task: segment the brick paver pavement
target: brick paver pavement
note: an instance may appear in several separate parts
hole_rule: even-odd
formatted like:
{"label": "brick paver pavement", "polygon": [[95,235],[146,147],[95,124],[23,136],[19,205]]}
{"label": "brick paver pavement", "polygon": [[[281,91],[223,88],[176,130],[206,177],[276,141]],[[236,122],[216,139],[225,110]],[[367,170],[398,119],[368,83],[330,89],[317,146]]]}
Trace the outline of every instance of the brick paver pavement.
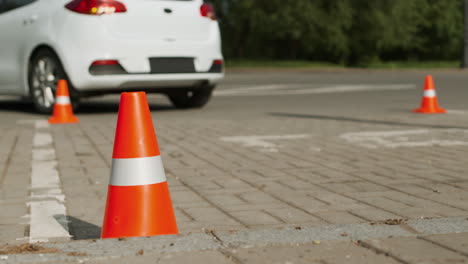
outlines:
{"label": "brick paver pavement", "polygon": [[[362,126],[335,121],[325,121],[317,126],[322,128],[317,134],[315,130],[293,128],[296,122],[275,130],[276,122],[264,123],[255,127],[255,131],[242,125],[224,121],[212,121],[200,122],[161,120],[156,118],[155,122],[165,166],[181,232],[200,232],[201,228],[221,230],[238,230],[247,228],[302,225],[309,226],[332,224],[369,222],[397,218],[417,219],[468,215],[468,181],[466,174],[468,165],[466,156],[467,146],[440,146],[409,148],[384,148],[368,149],[345,141],[335,136],[344,130],[362,131]],[[100,226],[110,165],[114,124],[86,124],[53,129],[65,193],[78,198],[67,201],[70,215],[78,221]],[[309,132],[310,136],[299,140],[285,140],[278,142],[279,152],[266,153],[260,148],[248,147],[220,140],[221,137],[240,135],[270,135],[272,130],[277,134],[301,134]],[[376,125],[373,131],[391,131],[396,129],[392,126]],[[440,132],[439,140],[447,140],[450,136]]]}
{"label": "brick paver pavement", "polygon": [[[194,112],[160,114],[152,112],[180,232],[185,235],[283,228],[310,228],[341,224],[398,225],[415,237],[378,238],[352,242],[331,240],[320,244],[308,242],[293,248],[283,245],[275,247],[262,247],[254,244],[252,249],[227,248],[216,251],[197,251],[193,258],[207,259],[207,263],[263,263],[303,263],[342,263],[351,258],[350,263],[463,263],[467,261],[466,243],[468,234],[444,234],[443,228],[432,236],[406,225],[407,221],[430,219],[449,219],[468,217],[468,130],[465,114],[423,117],[401,112],[384,115],[378,112],[360,115],[341,116],[335,111],[297,114],[281,111],[250,115],[240,110],[227,117]],[[115,113],[98,116],[83,115],[79,125],[52,126],[48,129],[52,136],[72,239],[99,239],[110,171],[115,122]],[[15,125],[0,126],[0,239],[2,243],[20,244],[29,236],[29,222],[30,182],[34,129],[34,122],[21,122]],[[188,257],[181,253],[165,255],[157,263],[183,263]]]}

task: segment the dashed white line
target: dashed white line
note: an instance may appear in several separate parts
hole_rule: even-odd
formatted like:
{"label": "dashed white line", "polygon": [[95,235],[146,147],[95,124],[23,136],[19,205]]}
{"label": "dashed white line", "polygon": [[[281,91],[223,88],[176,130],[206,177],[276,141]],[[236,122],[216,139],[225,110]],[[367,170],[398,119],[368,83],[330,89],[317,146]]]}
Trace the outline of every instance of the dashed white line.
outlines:
{"label": "dashed white line", "polygon": [[65,213],[66,210],[64,205],[56,201],[50,200],[46,200],[44,201],[30,202],[31,217],[30,230],[30,243],[41,242],[46,242],[51,239],[62,238],[66,238],[70,237],[68,230],[68,225]]}
{"label": "dashed white line", "polygon": [[220,140],[227,142],[238,143],[246,147],[255,147],[260,148],[261,151],[272,152],[278,152],[278,145],[268,141],[277,140],[281,140],[300,139],[309,137],[309,135],[303,134],[296,134],[294,135],[270,135],[260,136],[256,135],[248,136],[221,137]]}
{"label": "dashed white line", "polygon": [[51,137],[50,133],[46,133],[36,132],[33,139],[33,147],[37,148],[40,147],[48,146],[52,144],[52,135]]}
{"label": "dashed white line", "polygon": [[418,130],[388,131],[360,132],[345,133],[339,136],[350,143],[358,145],[363,147],[375,149],[379,147],[391,148],[408,147],[419,147],[442,146],[468,146],[468,130],[453,129],[437,130],[420,129]]}
{"label": "dashed white line", "polygon": [[462,115],[468,115],[468,111],[460,110],[447,110],[448,115],[449,114]]}
{"label": "dashed white line", "polygon": [[253,91],[257,92],[258,91],[262,91],[277,90],[290,88],[292,86],[286,85],[277,85],[271,84],[273,85],[260,85],[243,87],[237,88],[233,88],[221,90],[217,90],[213,93],[216,95],[234,95],[242,93],[249,93]]}
{"label": "dashed white line", "polygon": [[255,96],[278,95],[295,95],[318,94],[336,93],[353,92],[372,91],[395,90],[402,90],[413,89],[417,86],[410,84],[383,85],[379,84],[359,85],[339,85],[324,87],[313,88],[303,84],[295,85],[270,85],[254,86],[237,88],[227,89],[215,91],[214,95],[219,96]]}
{"label": "dashed white line", "polygon": [[66,239],[70,237],[66,216],[66,209],[64,204],[65,196],[62,191],[60,182],[59,173],[57,169],[56,153],[53,147],[53,139],[51,135],[47,130],[49,126],[45,120],[39,120],[34,122],[36,130],[33,140],[31,184],[31,200],[28,204],[30,207],[30,228],[29,243],[42,242],[46,242],[52,239]]}

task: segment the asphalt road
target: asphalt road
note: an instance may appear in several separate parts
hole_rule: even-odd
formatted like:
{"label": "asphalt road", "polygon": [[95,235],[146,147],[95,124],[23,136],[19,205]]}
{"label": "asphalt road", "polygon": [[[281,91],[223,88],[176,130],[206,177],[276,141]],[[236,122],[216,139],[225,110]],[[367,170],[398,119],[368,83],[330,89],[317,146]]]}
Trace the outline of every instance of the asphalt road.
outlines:
{"label": "asphalt road", "polygon": [[[350,116],[367,116],[375,114],[390,116],[407,115],[409,110],[417,107],[420,103],[424,78],[425,74],[432,74],[435,80],[439,102],[444,107],[455,110],[466,110],[468,94],[468,71],[367,71],[363,70],[327,72],[307,71],[278,71],[270,70],[249,72],[240,70],[227,72],[226,79],[219,84],[212,100],[205,108],[192,110],[180,110],[173,108],[168,100],[163,96],[156,96],[152,95],[150,101],[152,109],[162,116],[193,116],[199,118],[259,118],[277,113],[292,114],[319,114],[324,113],[343,117]],[[35,114],[31,105],[10,97],[0,97],[0,111],[2,126],[20,119],[41,118],[41,115]],[[92,98],[84,100],[78,114],[93,118],[115,114],[118,108],[118,96],[112,95]]]}

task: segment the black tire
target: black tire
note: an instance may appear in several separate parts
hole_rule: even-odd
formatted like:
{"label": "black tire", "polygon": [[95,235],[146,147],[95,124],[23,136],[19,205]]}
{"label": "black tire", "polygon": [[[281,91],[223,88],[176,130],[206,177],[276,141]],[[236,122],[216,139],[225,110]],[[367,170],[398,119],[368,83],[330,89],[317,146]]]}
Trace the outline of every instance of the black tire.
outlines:
{"label": "black tire", "polygon": [[182,89],[175,92],[174,91],[168,94],[167,94],[172,104],[177,108],[183,109],[194,108],[200,108],[204,106],[208,103],[211,98],[213,90],[214,90],[215,86],[204,86],[199,88],[189,89]]}
{"label": "black tire", "polygon": [[55,94],[58,80],[63,79],[67,80],[73,109],[76,110],[79,103],[79,98],[73,90],[61,63],[56,54],[52,51],[48,49],[42,49],[35,53],[30,62],[28,72],[28,81],[30,96],[35,108],[39,113],[48,114],[52,113],[55,100]]}

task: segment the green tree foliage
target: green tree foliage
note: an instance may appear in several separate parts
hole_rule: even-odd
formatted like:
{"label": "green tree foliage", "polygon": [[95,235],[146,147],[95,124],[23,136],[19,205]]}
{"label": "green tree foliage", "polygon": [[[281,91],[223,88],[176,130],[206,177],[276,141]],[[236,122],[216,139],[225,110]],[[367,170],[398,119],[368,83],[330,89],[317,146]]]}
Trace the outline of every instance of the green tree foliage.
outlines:
{"label": "green tree foliage", "polygon": [[227,58],[303,59],[339,63],[350,65],[365,65],[370,62],[384,60],[425,60],[454,59],[458,58],[462,49],[463,33],[463,0],[295,0],[291,1],[279,0],[216,0],[215,3],[218,13],[222,30],[224,51]]}

